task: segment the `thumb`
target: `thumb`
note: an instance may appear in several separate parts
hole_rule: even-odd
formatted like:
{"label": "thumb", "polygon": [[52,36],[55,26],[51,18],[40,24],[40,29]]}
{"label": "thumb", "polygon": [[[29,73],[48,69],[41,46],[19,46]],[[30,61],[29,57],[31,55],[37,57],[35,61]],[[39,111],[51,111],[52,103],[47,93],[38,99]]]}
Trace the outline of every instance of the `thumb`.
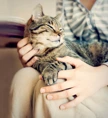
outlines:
{"label": "thumb", "polygon": [[58,57],[56,58],[57,60],[63,62],[68,63],[75,67],[82,66],[80,65],[84,64],[84,62],[77,58],[74,58],[72,57],[67,56],[62,58]]}

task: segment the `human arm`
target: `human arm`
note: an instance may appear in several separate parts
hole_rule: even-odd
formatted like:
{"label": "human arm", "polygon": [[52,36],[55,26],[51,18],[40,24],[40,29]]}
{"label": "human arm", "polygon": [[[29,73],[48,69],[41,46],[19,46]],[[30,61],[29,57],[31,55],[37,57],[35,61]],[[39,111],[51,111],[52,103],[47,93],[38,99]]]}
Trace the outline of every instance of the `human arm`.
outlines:
{"label": "human arm", "polygon": [[24,38],[17,43],[17,49],[19,57],[19,58],[21,62],[24,67],[27,66],[31,66],[35,63],[38,58],[37,57],[33,57],[36,53],[36,51],[32,49],[32,45],[28,43],[28,38],[26,38],[28,37]]}
{"label": "human arm", "polygon": [[[58,78],[62,79],[64,78],[68,81],[65,81],[61,83],[56,84],[52,86],[49,86],[41,88],[40,92],[43,93],[50,93],[47,95],[47,99],[52,100],[58,99],[67,98],[73,95],[77,95],[77,97],[73,100],[60,106],[60,109],[67,109],[67,108],[76,106],[78,104],[88,97],[91,96],[100,89],[105,86],[108,85],[108,67],[107,67],[104,65],[102,65],[98,67],[93,67],[78,59],[73,58],[69,57],[66,57],[62,58],[58,58],[58,61],[66,62],[71,64],[71,65],[75,66],[75,69],[69,70],[64,70],[59,72],[58,74]],[[62,90],[64,90],[60,92],[56,92],[59,91]],[[54,92],[56,93],[51,93]]]}

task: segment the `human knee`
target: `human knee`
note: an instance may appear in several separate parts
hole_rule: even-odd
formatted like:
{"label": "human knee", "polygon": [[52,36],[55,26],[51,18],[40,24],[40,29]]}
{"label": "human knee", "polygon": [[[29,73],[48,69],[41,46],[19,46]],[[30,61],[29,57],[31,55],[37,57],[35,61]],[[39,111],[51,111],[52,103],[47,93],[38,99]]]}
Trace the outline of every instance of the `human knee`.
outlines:
{"label": "human knee", "polygon": [[35,77],[40,74],[34,69],[30,67],[26,67],[21,69],[15,74],[14,78],[15,77],[20,77],[18,76],[23,77],[30,77],[31,78],[32,76],[32,79],[35,75]]}
{"label": "human knee", "polygon": [[24,85],[28,86],[32,86],[30,85],[34,83],[38,80],[39,73],[34,69],[30,67],[25,67],[27,68],[23,68],[21,69],[14,75],[11,87],[11,88],[15,87],[14,88],[18,86],[26,86]]}

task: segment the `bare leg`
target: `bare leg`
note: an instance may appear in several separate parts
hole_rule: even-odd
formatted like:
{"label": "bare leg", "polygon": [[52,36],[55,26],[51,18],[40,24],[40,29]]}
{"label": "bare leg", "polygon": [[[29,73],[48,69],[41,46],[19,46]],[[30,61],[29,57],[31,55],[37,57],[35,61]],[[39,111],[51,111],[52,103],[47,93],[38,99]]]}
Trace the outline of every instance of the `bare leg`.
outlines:
{"label": "bare leg", "polygon": [[39,80],[38,77],[39,75],[37,71],[29,67],[25,68],[24,68],[18,71],[15,75],[13,79],[13,81],[11,86],[10,95],[10,105],[9,112],[10,110],[9,117],[10,118],[32,118],[32,105],[31,107],[32,100],[31,102],[34,87],[36,84],[37,80]]}

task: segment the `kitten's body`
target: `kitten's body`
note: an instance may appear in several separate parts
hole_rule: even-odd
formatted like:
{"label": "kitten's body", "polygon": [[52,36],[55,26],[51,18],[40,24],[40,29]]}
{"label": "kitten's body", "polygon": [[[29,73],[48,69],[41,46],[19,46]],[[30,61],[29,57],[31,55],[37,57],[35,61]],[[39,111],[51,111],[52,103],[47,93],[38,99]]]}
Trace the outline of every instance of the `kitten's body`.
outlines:
{"label": "kitten's body", "polygon": [[62,28],[59,22],[58,23],[59,17],[60,16],[57,16],[54,18],[47,16],[44,15],[42,9],[42,8],[39,4],[36,8],[35,13],[36,14],[32,16],[28,22],[25,29],[25,36],[27,36],[29,37],[29,41],[32,43],[33,47],[37,52],[36,56],[40,58],[39,59],[32,67],[39,71],[42,75],[46,84],[49,85],[50,85],[56,82],[57,80],[57,75],[60,70],[68,69],[72,68],[72,66],[68,64],[62,62],[58,62],[56,59],[56,57],[60,57],[69,56],[73,57],[78,58],[89,64],[93,66],[97,66],[100,65],[105,62],[108,61],[108,43],[104,41],[100,40],[100,42],[97,41],[99,40],[81,41],[83,42],[77,41],[78,40],[72,42],[68,40],[65,42],[63,38],[63,33],[61,30]]}

